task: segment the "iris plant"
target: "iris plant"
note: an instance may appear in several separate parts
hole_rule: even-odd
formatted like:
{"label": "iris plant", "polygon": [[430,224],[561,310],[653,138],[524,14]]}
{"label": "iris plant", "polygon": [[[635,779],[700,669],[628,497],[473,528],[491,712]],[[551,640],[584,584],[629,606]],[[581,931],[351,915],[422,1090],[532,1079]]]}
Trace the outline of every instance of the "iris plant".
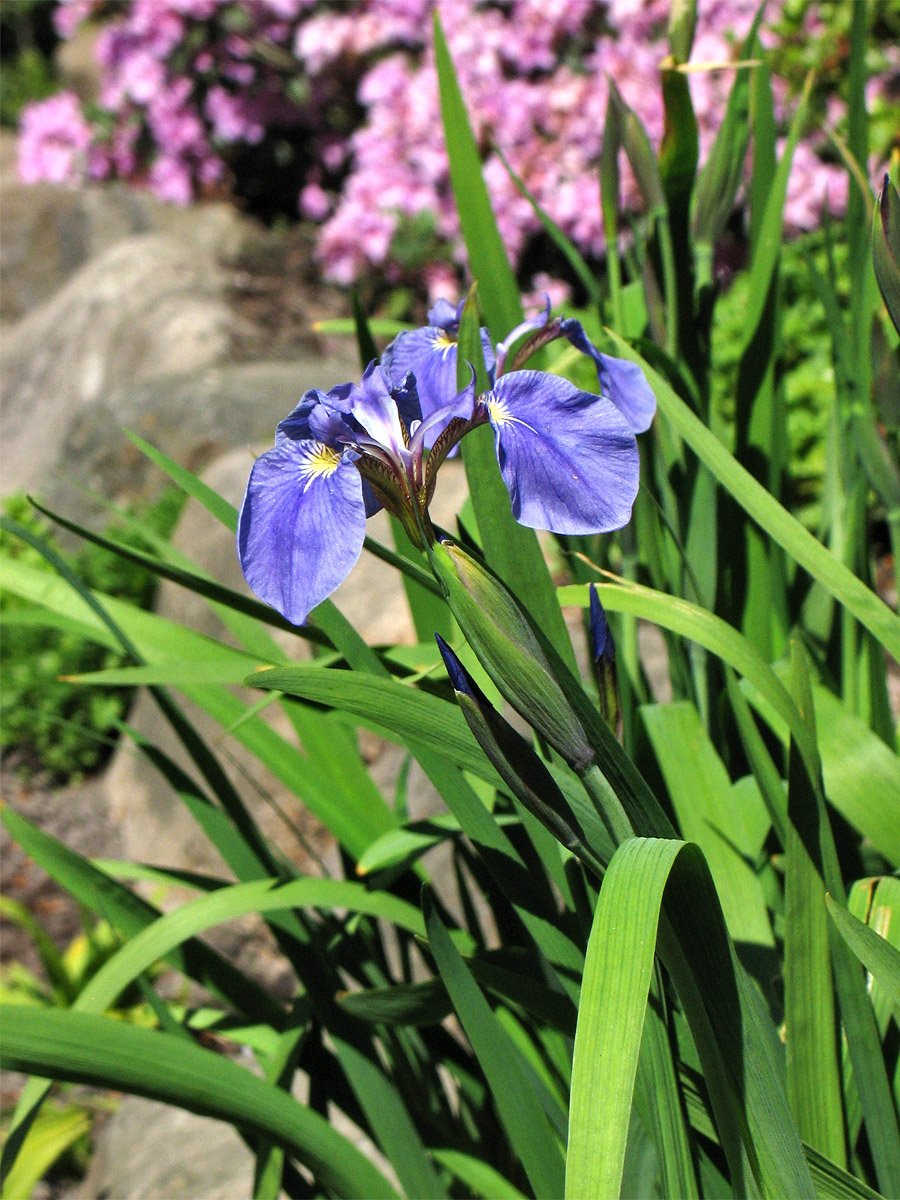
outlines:
{"label": "iris plant", "polygon": [[[296,409],[277,426],[275,446],[254,463],[239,516],[236,544],[243,571],[254,592],[296,625],[305,622],[311,609],[330,594],[349,573],[363,549],[366,518],[384,506],[401,520],[414,544],[422,548],[436,540],[428,515],[438,468],[468,432],[486,422],[492,427],[501,473],[510,495],[514,517],[522,524],[567,535],[606,532],[627,524],[638,485],[638,454],[635,435],[649,426],[656,402],[637,366],[599,353],[575,320],[549,320],[549,309],[514,329],[495,350],[485,329],[481,333],[490,389],[477,396],[474,381],[458,392],[456,341],[462,309],[440,301],[429,313],[429,326],[403,333],[385,350],[381,366],[371,363],[359,383],[306,392]],[[596,363],[601,394],[585,392],[559,376],[519,367],[538,347],[564,336]],[[512,346],[528,336],[507,368]]]}

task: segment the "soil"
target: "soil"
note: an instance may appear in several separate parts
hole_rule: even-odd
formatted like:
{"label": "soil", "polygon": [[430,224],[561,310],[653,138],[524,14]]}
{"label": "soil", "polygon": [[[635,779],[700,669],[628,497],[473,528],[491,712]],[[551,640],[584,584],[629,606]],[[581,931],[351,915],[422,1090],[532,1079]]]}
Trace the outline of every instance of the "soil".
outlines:
{"label": "soil", "polygon": [[[15,760],[9,759],[0,771],[0,799],[44,832],[57,838],[67,846],[88,857],[117,857],[120,852],[118,830],[109,821],[99,776],[88,778],[83,782],[62,787],[52,785],[48,778],[39,774],[26,778],[17,773]],[[0,827],[0,890],[4,896],[25,906],[60,950],[64,949],[82,930],[80,911],[70,896],[20,848],[3,823]],[[0,965],[16,960],[43,979],[42,966],[29,935],[11,920],[0,920]]]}

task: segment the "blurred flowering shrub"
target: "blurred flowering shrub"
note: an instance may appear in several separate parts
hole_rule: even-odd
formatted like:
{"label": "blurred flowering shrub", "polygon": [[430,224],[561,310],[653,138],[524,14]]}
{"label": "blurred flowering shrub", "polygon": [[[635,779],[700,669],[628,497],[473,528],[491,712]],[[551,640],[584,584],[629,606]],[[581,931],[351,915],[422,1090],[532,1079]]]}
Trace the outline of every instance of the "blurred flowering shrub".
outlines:
{"label": "blurred flowering shrub", "polygon": [[[182,204],[209,190],[237,189],[264,215],[273,215],[279,194],[320,226],[319,255],[326,276],[345,285],[375,270],[394,282],[423,272],[431,296],[454,293],[462,253],[442,139],[429,16],[436,0],[128,0],[60,0],[55,23],[64,38],[90,19],[105,19],[95,47],[102,78],[98,104],[84,114],[72,93],[27,108],[21,124],[20,158],[22,178],[64,181],[117,177],[145,184],[165,200]],[[502,150],[540,204],[588,257],[603,252],[598,170],[609,75],[658,142],[664,120],[657,67],[665,55],[669,0],[443,0],[440,11],[471,111],[478,115],[488,184],[506,247],[526,279],[534,269],[528,256],[539,222],[509,177],[494,147]],[[823,80],[820,114],[832,129],[844,121],[840,90],[850,4],[821,5],[775,4],[762,36],[776,71],[776,93],[783,101],[812,65]],[[788,229],[811,228],[824,207],[842,208],[847,184],[835,151],[821,134],[802,143],[795,156],[786,216]],[[870,101],[883,155],[900,111],[900,55],[890,5],[874,3]],[[691,61],[696,66],[731,63],[752,19],[757,0],[710,0],[702,5]],[[723,114],[732,71],[700,69],[689,75],[703,152]],[[640,209],[639,191],[627,171],[623,178],[626,207]],[[560,302],[565,294],[542,272],[531,283]]]}

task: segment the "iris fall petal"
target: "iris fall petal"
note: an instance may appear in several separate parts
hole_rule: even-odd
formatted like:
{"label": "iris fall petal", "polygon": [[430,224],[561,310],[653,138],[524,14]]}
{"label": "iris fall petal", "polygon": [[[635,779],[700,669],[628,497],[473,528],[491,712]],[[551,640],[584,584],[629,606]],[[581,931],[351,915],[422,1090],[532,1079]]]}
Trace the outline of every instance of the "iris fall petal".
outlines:
{"label": "iris fall petal", "polygon": [[522,524],[563,534],[606,532],[627,524],[639,482],[639,458],[635,437],[626,419],[608,398],[581,391],[560,377],[523,369],[503,376],[483,398],[495,436],[496,450],[503,478],[510,493],[514,518]]}
{"label": "iris fall petal", "polygon": [[624,416],[635,433],[645,432],[649,428],[656,410],[656,398],[642,371],[635,363],[604,354],[597,349],[587,336],[580,322],[574,318],[560,321],[560,331],[578,349],[593,359],[597,368],[601,390],[615,405]]}
{"label": "iris fall petal", "polygon": [[238,518],[237,549],[244,575],[254,592],[294,624],[304,624],[311,609],[331,594],[346,577],[360,556],[365,535],[366,514],[360,475],[352,461],[319,441],[294,439],[283,434],[273,449],[260,456],[254,465]]}

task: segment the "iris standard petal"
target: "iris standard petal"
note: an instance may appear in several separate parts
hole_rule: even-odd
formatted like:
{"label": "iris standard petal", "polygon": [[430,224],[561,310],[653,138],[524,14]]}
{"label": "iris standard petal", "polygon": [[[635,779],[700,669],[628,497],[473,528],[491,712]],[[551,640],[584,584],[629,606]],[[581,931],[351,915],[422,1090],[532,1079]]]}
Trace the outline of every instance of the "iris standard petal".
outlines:
{"label": "iris standard petal", "polygon": [[501,472],[510,494],[514,517],[524,525],[565,534],[604,532],[622,527],[628,522],[639,481],[639,458],[635,436],[624,417],[608,398],[581,391],[560,377],[524,369],[504,375],[482,399],[495,434],[495,444]]}
{"label": "iris standard petal", "polygon": [[656,410],[656,398],[639,366],[629,361],[603,354],[592,343],[578,320],[571,318],[560,321],[560,332],[578,349],[592,358],[596,365],[602,393],[609,397],[626,419],[635,433],[641,433],[649,428]]}
{"label": "iris standard petal", "polygon": [[444,431],[453,419],[468,421],[472,419],[475,403],[475,376],[472,370],[472,378],[467,386],[458,392],[450,402],[433,411],[415,428],[410,444],[410,449],[414,454],[420,446],[430,448]]}
{"label": "iris standard petal", "polygon": [[311,609],[323,600],[343,581],[359,558],[364,540],[366,515],[359,472],[349,459],[319,441],[284,438],[272,449],[259,457],[253,467],[239,515],[237,533],[238,554],[245,577],[255,593],[294,624],[304,624]]}
{"label": "iris standard petal", "polygon": [[[276,432],[276,444],[285,437],[295,440],[306,440],[312,438],[331,443],[331,437],[327,437],[315,427],[318,418],[330,412],[332,406],[338,406],[349,394],[353,385],[349,383],[336,386],[327,392],[317,389],[308,390],[293,411],[278,424]],[[341,427],[340,418],[334,418],[334,431]]]}
{"label": "iris standard petal", "polygon": [[406,448],[397,405],[391,394],[388,378],[373,360],[366,369],[359,387],[352,387],[342,411],[349,413],[373,442],[402,461]]}
{"label": "iris standard petal", "polygon": [[458,327],[465,301],[464,299],[456,306],[444,298],[438,298],[433,306],[427,312],[429,326],[440,326],[455,333]]}
{"label": "iris standard petal", "polygon": [[[410,371],[415,377],[423,419],[452,401],[457,394],[457,345],[455,328],[451,333],[436,324],[401,333],[386,349],[382,357],[382,367],[394,387],[398,386]],[[487,373],[491,376],[494,368],[495,357],[487,330],[481,329],[481,339]]]}

